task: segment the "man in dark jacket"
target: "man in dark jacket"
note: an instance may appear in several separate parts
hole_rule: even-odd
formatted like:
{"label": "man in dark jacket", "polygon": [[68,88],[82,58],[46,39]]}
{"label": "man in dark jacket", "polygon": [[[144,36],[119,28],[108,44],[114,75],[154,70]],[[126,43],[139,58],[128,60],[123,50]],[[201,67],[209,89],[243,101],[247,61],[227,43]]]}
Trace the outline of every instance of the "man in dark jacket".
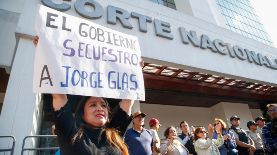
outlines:
{"label": "man in dark jacket", "polygon": [[268,151],[270,155],[277,155],[277,104],[271,104],[267,105],[267,110],[268,114],[270,117],[271,121],[267,123],[265,127],[262,128],[262,136],[263,142],[267,151]]}
{"label": "man in dark jacket", "polygon": [[181,123],[180,121],[180,128],[182,131],[181,135],[179,135],[180,140],[181,138],[181,143],[187,148],[190,154],[197,155],[197,154],[194,147],[193,142],[193,138],[194,140],[193,134],[191,134],[188,123],[186,121],[182,121]]}

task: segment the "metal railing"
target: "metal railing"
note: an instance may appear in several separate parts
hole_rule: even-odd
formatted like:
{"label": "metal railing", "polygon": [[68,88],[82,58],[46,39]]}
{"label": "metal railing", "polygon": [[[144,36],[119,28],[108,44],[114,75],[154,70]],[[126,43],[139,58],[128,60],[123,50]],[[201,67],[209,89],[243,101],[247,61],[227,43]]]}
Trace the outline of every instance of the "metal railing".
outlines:
{"label": "metal railing", "polygon": [[59,149],[59,147],[48,147],[50,146],[44,147],[29,147],[25,148],[26,141],[27,139],[38,138],[50,138],[48,137],[52,138],[56,138],[58,136],[54,135],[35,135],[33,136],[26,136],[23,140],[22,148],[21,153],[21,155],[23,155],[25,151],[42,151],[55,150],[55,151]]}
{"label": "metal railing", "polygon": [[12,140],[12,147],[11,148],[1,149],[0,148],[0,152],[11,152],[11,155],[15,154],[14,153],[15,143],[16,140],[14,136],[0,136],[0,139],[4,138],[8,138]]}

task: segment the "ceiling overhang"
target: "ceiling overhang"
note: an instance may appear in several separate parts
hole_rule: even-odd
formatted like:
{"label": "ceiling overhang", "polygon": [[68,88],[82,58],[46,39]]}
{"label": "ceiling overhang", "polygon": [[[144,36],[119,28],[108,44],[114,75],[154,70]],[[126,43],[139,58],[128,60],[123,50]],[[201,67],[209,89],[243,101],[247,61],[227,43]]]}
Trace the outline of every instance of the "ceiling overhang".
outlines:
{"label": "ceiling overhang", "polygon": [[234,102],[251,104],[253,105],[259,103],[277,102],[277,87],[273,86],[239,80],[231,78],[191,71],[160,65],[155,64],[145,63],[143,69],[144,77],[145,81],[146,95],[146,103],[164,104],[181,105],[198,106],[209,107],[220,102]]}

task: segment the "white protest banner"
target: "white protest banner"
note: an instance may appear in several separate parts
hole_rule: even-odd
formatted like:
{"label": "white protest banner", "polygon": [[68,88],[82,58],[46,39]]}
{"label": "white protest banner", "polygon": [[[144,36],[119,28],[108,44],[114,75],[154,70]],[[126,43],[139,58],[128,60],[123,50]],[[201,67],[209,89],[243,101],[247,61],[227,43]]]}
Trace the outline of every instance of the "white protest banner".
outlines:
{"label": "white protest banner", "polygon": [[125,34],[102,26],[89,21],[62,13],[44,6],[40,6],[39,10],[39,14],[36,21],[36,33],[39,37],[39,41],[36,48],[33,81],[33,91],[37,93],[49,93],[70,94],[92,96],[116,98],[125,99],[144,100],[145,96],[143,76],[140,64],[141,53],[137,37]]}

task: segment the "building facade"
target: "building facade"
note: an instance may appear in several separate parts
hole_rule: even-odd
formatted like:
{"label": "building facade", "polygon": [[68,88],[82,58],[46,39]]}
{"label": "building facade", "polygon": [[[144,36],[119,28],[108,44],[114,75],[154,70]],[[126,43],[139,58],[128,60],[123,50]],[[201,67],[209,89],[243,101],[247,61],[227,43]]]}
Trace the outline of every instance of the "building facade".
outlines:
{"label": "building facade", "polygon": [[[140,46],[145,64],[143,68],[145,78],[146,96],[146,101],[135,105],[133,111],[141,110],[147,114],[146,122],[152,117],[158,118],[163,125],[160,131],[161,136],[166,127],[171,125],[178,126],[180,121],[187,120],[191,126],[207,126],[216,117],[223,118],[227,123],[231,115],[237,114],[242,118],[242,127],[246,128],[246,122],[262,114],[258,106],[271,102],[276,102],[277,82],[277,49],[271,46],[271,41],[263,29],[259,29],[258,41],[254,39],[253,33],[245,31],[246,35],[233,32],[232,26],[229,22],[221,6],[220,0],[125,0],[87,0],[88,5],[80,5],[87,13],[77,12],[74,6],[77,2],[85,2],[85,0],[74,0],[70,1],[54,0],[5,0],[0,2],[0,17],[1,29],[0,46],[1,87],[0,97],[2,104],[0,120],[0,135],[14,135],[17,140],[15,150],[16,154],[20,153],[23,138],[29,135],[41,134],[43,130],[50,126],[48,116],[49,98],[45,95],[32,93],[32,85],[35,47],[33,45],[32,40],[35,35],[34,26],[38,5],[45,5],[77,17],[83,18],[109,28],[138,37]],[[125,19],[116,18],[116,22],[111,21],[107,18],[110,13],[108,7],[113,7],[119,12],[116,17],[123,13],[128,14]],[[97,19],[88,18],[89,12],[93,14],[95,6],[104,8],[103,14]],[[12,144],[0,141],[1,146],[6,147]],[[31,141],[27,145],[34,146],[36,141]]]}

